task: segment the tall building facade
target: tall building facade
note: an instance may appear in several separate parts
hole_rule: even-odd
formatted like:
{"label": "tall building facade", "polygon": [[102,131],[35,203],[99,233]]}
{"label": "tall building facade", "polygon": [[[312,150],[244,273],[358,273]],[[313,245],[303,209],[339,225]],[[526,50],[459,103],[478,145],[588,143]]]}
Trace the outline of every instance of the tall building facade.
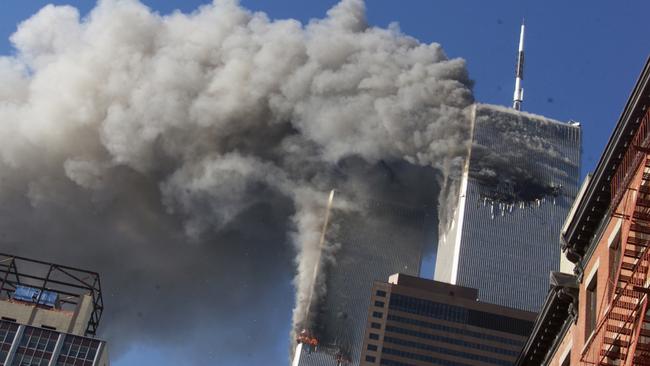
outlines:
{"label": "tall building facade", "polygon": [[650,110],[650,61],[649,57],[594,172],[584,184],[562,231],[562,243],[567,259],[574,263],[573,275],[563,275],[564,281],[555,281],[523,351],[516,365],[571,366],[586,365],[650,365],[650,320],[648,303],[650,299]]}
{"label": "tall building facade", "polygon": [[[335,255],[335,262],[326,272],[327,293],[320,305],[316,328],[311,330],[318,336],[319,345],[315,349],[309,350],[301,344],[297,345],[293,366],[316,366],[359,365],[371,289],[374,281],[384,279],[393,273],[400,272],[418,276],[423,254],[431,243],[435,242],[436,208],[434,204],[425,204],[413,195],[413,190],[407,185],[395,183],[396,191],[385,195],[376,195],[385,198],[389,196],[404,198],[398,201],[358,199],[352,204],[363,209],[348,211],[333,209],[326,233],[329,240],[337,244],[339,248]],[[389,174],[402,178],[407,172],[393,170]],[[419,170],[419,167],[412,167],[407,170]]]}
{"label": "tall building facade", "polygon": [[0,365],[13,366],[66,366],[71,365],[94,366],[109,366],[107,343],[94,337],[103,311],[100,281],[98,273],[6,254],[0,254]]}
{"label": "tall building facade", "polygon": [[548,274],[559,269],[560,244],[558,237],[563,223],[576,195],[580,171],[581,129],[578,123],[563,123],[540,116],[496,106],[476,104],[473,108],[471,121],[472,139],[469,155],[462,175],[456,206],[448,209],[448,227],[442,229],[438,247],[434,280],[478,289],[481,301],[529,311],[539,311],[548,290]]}
{"label": "tall building facade", "polygon": [[394,366],[412,365],[416,366],[435,365],[465,366],[512,365],[520,352],[532,328],[535,317],[534,313],[481,302],[477,301],[477,290],[400,274],[391,275],[388,282],[374,282],[361,358],[361,366],[383,365]]}

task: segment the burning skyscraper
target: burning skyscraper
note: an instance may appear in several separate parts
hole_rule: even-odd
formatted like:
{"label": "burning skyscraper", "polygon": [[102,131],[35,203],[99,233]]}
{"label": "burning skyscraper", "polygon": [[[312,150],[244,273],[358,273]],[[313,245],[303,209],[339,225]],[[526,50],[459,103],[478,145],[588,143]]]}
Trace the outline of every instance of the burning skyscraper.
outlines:
{"label": "burning skyscraper", "polygon": [[324,366],[358,364],[364,333],[370,292],[374,281],[386,277],[396,270],[418,276],[423,254],[432,250],[435,243],[437,212],[435,197],[435,188],[422,192],[415,191],[413,181],[428,182],[430,187],[437,187],[431,170],[406,164],[388,164],[382,163],[370,170],[386,177],[383,192],[374,192],[373,197],[352,196],[345,192],[334,192],[329,210],[324,231],[324,240],[329,242],[327,246],[332,249],[322,254],[331,257],[320,270],[320,275],[324,276],[322,284],[327,290],[323,298],[313,305],[310,316],[312,320],[302,333],[297,335],[297,345],[293,365],[308,366]]}

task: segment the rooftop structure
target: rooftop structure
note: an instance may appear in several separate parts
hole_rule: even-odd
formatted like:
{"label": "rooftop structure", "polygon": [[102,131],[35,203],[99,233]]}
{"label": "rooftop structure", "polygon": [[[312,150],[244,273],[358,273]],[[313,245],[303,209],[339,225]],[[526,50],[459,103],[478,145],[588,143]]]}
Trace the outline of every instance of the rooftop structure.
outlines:
{"label": "rooftop structure", "polygon": [[65,365],[104,366],[108,365],[108,355],[105,342],[91,337],[95,336],[102,315],[103,305],[99,275],[91,271],[0,253],[0,365]]}

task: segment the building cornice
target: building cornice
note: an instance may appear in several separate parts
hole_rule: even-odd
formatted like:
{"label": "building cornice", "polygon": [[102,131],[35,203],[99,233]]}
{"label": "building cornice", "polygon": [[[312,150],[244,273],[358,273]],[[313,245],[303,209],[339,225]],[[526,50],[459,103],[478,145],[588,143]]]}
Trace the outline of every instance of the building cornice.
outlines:
{"label": "building cornice", "polygon": [[648,58],[613,132],[598,163],[584,194],[577,204],[574,215],[561,235],[562,247],[570,261],[577,263],[583,259],[593,243],[597,233],[611,210],[611,192],[610,185],[618,166],[628,149],[643,116],[650,104],[650,58]]}
{"label": "building cornice", "polygon": [[551,287],[544,304],[535,322],[534,328],[516,362],[515,365],[519,366],[534,365],[543,365],[548,361],[559,345],[564,335],[577,315],[579,287],[575,276],[558,272],[552,272],[550,276]]}

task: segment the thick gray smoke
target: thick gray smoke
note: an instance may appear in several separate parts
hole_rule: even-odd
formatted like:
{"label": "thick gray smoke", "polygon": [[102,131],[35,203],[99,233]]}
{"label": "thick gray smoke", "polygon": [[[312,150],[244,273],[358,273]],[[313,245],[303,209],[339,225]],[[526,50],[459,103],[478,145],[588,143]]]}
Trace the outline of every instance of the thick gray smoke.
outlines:
{"label": "thick gray smoke", "polygon": [[[362,192],[369,189],[358,172],[340,167],[345,159],[358,159],[370,167],[383,161],[403,161],[436,169],[442,189],[453,187],[467,147],[468,126],[465,108],[473,102],[464,60],[447,58],[438,44],[423,44],[401,33],[396,26],[384,29],[367,26],[363,0],[344,0],[329,11],[324,19],[302,24],[293,20],[270,20],[265,14],[246,11],[233,0],[218,0],[189,14],[157,15],[135,0],[102,0],[84,20],[71,6],[48,6],[21,24],[12,39],[16,55],[0,58],[0,239],[4,250],[98,270],[103,275],[107,309],[104,333],[118,351],[133,341],[197,344],[225,356],[277,338],[278,330],[270,309],[258,310],[287,302],[274,290],[293,273],[296,292],[294,326],[305,326],[308,293],[315,288],[313,272],[319,257],[319,238],[329,189],[335,187],[345,192]],[[218,333],[208,340],[192,331],[212,321],[221,329],[231,329],[227,337]]]}

